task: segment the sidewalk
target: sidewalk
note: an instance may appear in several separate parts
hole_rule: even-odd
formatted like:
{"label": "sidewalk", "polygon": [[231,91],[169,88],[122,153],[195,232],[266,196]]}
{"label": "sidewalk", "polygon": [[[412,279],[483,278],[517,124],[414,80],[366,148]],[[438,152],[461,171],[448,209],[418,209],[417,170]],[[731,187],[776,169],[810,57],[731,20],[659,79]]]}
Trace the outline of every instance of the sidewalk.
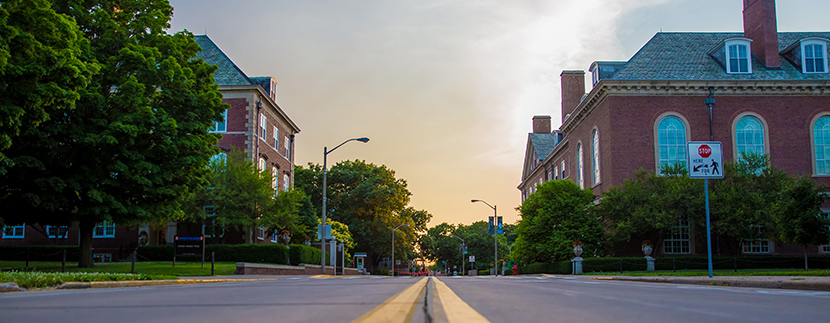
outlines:
{"label": "sidewalk", "polygon": [[592,280],[613,280],[643,282],[683,284],[719,286],[784,289],[826,291],[830,291],[830,277],[806,276],[714,276],[712,279],[707,276],[586,276],[580,276]]}

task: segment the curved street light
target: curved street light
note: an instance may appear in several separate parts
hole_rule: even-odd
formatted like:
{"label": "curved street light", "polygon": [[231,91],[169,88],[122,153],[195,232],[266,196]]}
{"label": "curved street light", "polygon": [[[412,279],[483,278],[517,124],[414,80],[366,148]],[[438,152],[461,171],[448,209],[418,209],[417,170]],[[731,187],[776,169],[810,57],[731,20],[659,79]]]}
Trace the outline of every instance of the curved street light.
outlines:
{"label": "curved street light", "polygon": [[461,252],[462,266],[462,276],[464,275],[465,271],[465,262],[464,260],[465,256],[464,251],[466,248],[466,244],[465,240],[455,235],[452,235],[452,237],[454,237],[460,240],[461,240],[462,244]]}
{"label": "curved street light", "polygon": [[[326,250],[325,252],[326,238],[326,205],[327,201],[326,196],[327,161],[327,155],[350,141],[357,141],[365,143],[369,141],[369,138],[363,137],[359,138],[354,138],[346,140],[334,148],[330,150],[324,147],[323,179],[322,208],[321,234],[321,274],[326,274],[325,269],[326,265],[325,260]],[[336,270],[336,263],[335,268]]]}
{"label": "curved street light", "polygon": [[392,271],[392,276],[395,276],[395,269],[394,256],[395,242],[394,244],[395,236],[395,231],[402,226],[408,226],[411,224],[407,223],[406,223],[399,225],[393,229],[392,234],[392,259],[391,263]]}
{"label": "curved street light", "polygon": [[497,207],[491,205],[485,201],[481,200],[474,199],[470,201],[473,203],[477,202],[481,202],[485,204],[494,210],[494,217],[493,221],[494,227],[494,270],[495,276],[498,276],[498,253],[497,248],[498,240],[497,242],[498,233],[498,229],[497,224],[498,220],[497,211]]}

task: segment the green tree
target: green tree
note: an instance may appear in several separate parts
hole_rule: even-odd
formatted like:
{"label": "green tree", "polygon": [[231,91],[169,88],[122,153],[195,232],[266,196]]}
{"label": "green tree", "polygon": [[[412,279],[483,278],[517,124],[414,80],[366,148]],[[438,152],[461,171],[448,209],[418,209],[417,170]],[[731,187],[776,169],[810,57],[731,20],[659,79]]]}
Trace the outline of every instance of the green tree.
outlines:
{"label": "green tree", "polygon": [[566,259],[573,254],[573,243],[581,240],[586,255],[600,254],[603,231],[601,222],[592,211],[595,197],[590,190],[581,189],[574,183],[568,180],[555,180],[546,182],[537,186],[537,191],[531,194],[518,209],[522,218],[516,229],[517,238],[513,248],[513,258],[524,263],[547,262]]}
{"label": "green tree", "polygon": [[79,93],[74,109],[51,113],[46,121],[18,137],[5,153],[13,164],[1,178],[3,218],[8,221],[59,225],[77,222],[80,230],[80,267],[92,267],[92,235],[96,224],[106,221],[122,224],[136,224],[162,218],[176,218],[184,215],[179,205],[205,182],[208,161],[215,151],[218,135],[208,133],[214,122],[222,120],[222,112],[228,107],[221,103],[222,96],[213,80],[214,67],[194,58],[200,49],[189,32],[166,34],[173,10],[167,1],[147,0],[107,0],[96,1],[54,0],[52,8],[57,12],[73,18],[90,45],[81,56],[83,61],[98,65],[100,69]]}
{"label": "green tree", "polygon": [[820,211],[821,206],[826,200],[825,187],[816,184],[809,178],[804,177],[793,181],[786,186],[781,195],[782,199],[776,206],[775,218],[779,234],[779,241],[802,245],[804,249],[804,270],[808,271],[807,250],[807,245],[820,245],[830,243],[830,217]]}
{"label": "green tree", "polygon": [[86,87],[92,75],[97,72],[98,64],[81,60],[89,44],[72,18],[54,11],[47,0],[22,0],[18,1],[4,1],[0,9],[0,174],[6,173],[6,166],[14,162],[6,157],[3,152],[12,145],[14,138],[50,119],[51,115],[60,113],[73,109],[75,103],[80,97],[79,91]]}
{"label": "green tree", "polygon": [[461,244],[461,240],[452,236],[456,230],[455,225],[445,222],[428,229],[425,235],[423,235],[419,241],[419,248],[423,256],[428,260],[441,264],[441,268],[445,268],[442,261],[446,261],[447,268],[451,268],[454,266],[461,268],[462,255],[458,249]]}

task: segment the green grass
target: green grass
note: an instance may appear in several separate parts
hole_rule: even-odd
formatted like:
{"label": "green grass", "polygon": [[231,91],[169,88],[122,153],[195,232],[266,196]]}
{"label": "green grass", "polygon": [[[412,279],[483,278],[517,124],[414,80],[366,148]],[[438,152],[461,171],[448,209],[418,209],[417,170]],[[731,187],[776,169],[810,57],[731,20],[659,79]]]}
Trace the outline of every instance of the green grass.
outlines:
{"label": "green grass", "polygon": [[9,271],[7,272],[0,272],[0,282],[15,282],[19,287],[26,288],[41,288],[55,286],[67,282],[114,281],[141,280],[174,279],[177,277],[163,275],[130,274],[116,273],[99,273],[77,272],[58,273],[52,272]]}
{"label": "green grass", "polygon": [[[740,269],[736,272],[733,270],[713,270],[713,276],[830,276],[830,270],[826,269],[810,270],[805,272],[803,269]],[[708,270],[677,270],[676,272],[670,271],[628,271],[621,274],[618,272],[599,272],[585,273],[582,275],[613,275],[636,276],[708,276]]]}
{"label": "green grass", "polygon": [[[172,262],[137,262],[135,269],[136,274],[155,275],[163,275],[176,277],[185,276],[210,276],[210,263],[206,263],[204,269],[201,268],[201,262],[177,262],[175,268],[172,266]],[[25,267],[25,261],[0,261],[0,271],[27,271],[50,272],[61,272],[61,262],[30,262],[28,268]],[[78,268],[76,262],[66,262],[66,272],[107,273],[131,273],[131,262],[96,263],[94,268]],[[236,268],[234,262],[217,262],[215,265],[215,275],[234,275]]]}

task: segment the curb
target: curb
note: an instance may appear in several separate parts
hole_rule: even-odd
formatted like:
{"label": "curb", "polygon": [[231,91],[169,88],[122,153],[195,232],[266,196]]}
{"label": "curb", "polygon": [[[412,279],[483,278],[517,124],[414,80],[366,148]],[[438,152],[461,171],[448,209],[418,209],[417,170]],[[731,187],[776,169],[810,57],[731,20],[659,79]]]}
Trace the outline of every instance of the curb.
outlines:
{"label": "curb", "polygon": [[9,292],[20,291],[24,291],[27,289],[20,288],[17,284],[12,282],[13,283],[0,283],[0,292]]}
{"label": "curb", "polygon": [[817,291],[830,291],[830,281],[815,281],[793,280],[772,280],[768,281],[746,280],[732,280],[714,279],[710,280],[702,279],[681,279],[669,277],[625,277],[616,276],[612,277],[592,277],[587,279],[592,280],[611,280],[640,282],[663,283],[714,286],[742,287],[777,289],[810,290]]}
{"label": "curb", "polygon": [[101,288],[132,287],[171,285],[207,283],[238,282],[263,281],[278,280],[275,278],[273,279],[189,279],[167,280],[148,280],[118,281],[75,282],[67,282],[55,287],[58,289],[78,289]]}

